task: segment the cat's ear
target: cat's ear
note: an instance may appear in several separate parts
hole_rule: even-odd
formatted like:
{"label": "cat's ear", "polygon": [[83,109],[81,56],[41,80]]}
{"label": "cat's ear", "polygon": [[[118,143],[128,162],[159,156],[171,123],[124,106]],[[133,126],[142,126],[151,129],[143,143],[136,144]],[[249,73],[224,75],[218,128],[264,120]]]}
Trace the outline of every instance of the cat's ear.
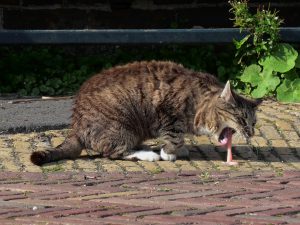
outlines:
{"label": "cat's ear", "polygon": [[233,94],[231,90],[230,83],[228,80],[220,96],[223,99],[227,102],[230,103],[235,103],[235,100]]}
{"label": "cat's ear", "polygon": [[255,108],[257,108],[263,101],[263,99],[261,98],[257,98],[259,99],[252,100],[252,103]]}

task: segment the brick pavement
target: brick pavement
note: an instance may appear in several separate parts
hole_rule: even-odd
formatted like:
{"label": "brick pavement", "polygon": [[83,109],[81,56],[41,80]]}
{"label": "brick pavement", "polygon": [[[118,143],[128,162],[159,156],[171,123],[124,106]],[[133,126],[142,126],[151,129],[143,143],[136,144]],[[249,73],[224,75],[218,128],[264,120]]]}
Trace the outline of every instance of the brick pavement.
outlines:
{"label": "brick pavement", "polygon": [[[226,150],[215,146],[212,140],[205,136],[198,137],[187,136],[185,140],[191,154],[190,160],[183,159],[172,162],[161,161],[157,162],[135,162],[88,157],[85,152],[78,160],[64,160],[38,167],[30,163],[29,156],[31,152],[60,144],[69,130],[52,130],[41,132],[10,134],[0,134],[0,224],[168,224],[284,224],[289,223],[300,224],[300,118],[300,104],[282,104],[268,101],[259,108],[256,134],[248,144],[235,138],[233,155],[240,162],[238,167],[230,167],[223,164],[226,154]],[[160,139],[147,141],[154,147],[160,143]]]}
{"label": "brick pavement", "polygon": [[0,224],[7,224],[300,224],[300,174],[296,171],[284,172],[280,175],[269,172],[216,172],[206,173],[199,171],[185,172],[168,172],[153,174],[138,172],[125,174],[121,173],[91,173],[86,172],[42,173],[4,172],[0,174]]}

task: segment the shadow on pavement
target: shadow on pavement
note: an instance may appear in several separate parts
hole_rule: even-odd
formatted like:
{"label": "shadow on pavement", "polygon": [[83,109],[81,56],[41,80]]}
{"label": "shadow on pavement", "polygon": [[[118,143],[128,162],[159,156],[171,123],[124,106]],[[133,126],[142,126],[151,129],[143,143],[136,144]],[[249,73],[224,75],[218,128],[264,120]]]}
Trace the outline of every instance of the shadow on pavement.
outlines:
{"label": "shadow on pavement", "polygon": [[[237,145],[233,147],[233,155],[234,159],[239,160],[259,161],[274,162],[300,162],[300,157],[297,153],[295,149],[291,148],[283,147],[272,147],[268,146],[260,147],[256,147],[249,145]],[[223,147],[219,146],[215,146],[211,144],[205,144],[201,145],[185,145],[191,154],[188,158],[184,157],[178,158],[179,160],[196,161],[226,161],[227,150]],[[88,150],[88,155],[83,155],[79,157],[79,159],[88,160],[102,158],[100,154]],[[158,153],[160,148],[154,147],[153,150]],[[137,161],[136,159],[131,161]]]}

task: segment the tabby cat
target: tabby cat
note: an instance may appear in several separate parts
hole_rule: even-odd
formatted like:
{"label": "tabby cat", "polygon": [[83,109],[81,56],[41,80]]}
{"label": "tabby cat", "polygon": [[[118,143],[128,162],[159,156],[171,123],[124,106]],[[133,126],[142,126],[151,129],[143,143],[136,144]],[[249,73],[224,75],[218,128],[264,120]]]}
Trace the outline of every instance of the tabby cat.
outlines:
{"label": "tabby cat", "polygon": [[[193,71],[173,62],[163,61],[143,61],[115,67],[104,71],[92,77],[83,84],[75,98],[71,126],[72,130],[64,142],[56,148],[33,152],[30,159],[34,164],[38,165],[63,159],[73,159],[79,156],[83,149],[90,149],[97,152],[102,156],[112,159],[134,159],[152,161],[161,160],[176,160],[177,156],[187,155],[188,151],[183,146],[184,142],[183,135],[188,132],[196,135],[209,134],[213,136],[223,145],[235,131],[247,139],[253,135],[256,119],[255,112],[258,102],[246,99],[231,91],[229,81],[224,87],[213,75]],[[159,137],[160,136],[164,142],[159,154],[149,150],[141,149],[142,142],[147,139]]]}

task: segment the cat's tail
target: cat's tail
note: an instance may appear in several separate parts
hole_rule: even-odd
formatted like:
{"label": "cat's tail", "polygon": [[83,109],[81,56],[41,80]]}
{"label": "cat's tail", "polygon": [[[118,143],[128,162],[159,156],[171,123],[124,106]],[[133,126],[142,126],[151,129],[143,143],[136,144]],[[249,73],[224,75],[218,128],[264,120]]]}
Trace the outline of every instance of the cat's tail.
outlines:
{"label": "cat's tail", "polygon": [[31,156],[31,162],[35,164],[40,166],[40,165],[51,162],[63,159],[71,159],[75,158],[79,156],[83,148],[76,135],[72,135],[67,138],[61,145],[59,145],[55,148],[48,149],[43,151],[37,151],[32,153]]}

